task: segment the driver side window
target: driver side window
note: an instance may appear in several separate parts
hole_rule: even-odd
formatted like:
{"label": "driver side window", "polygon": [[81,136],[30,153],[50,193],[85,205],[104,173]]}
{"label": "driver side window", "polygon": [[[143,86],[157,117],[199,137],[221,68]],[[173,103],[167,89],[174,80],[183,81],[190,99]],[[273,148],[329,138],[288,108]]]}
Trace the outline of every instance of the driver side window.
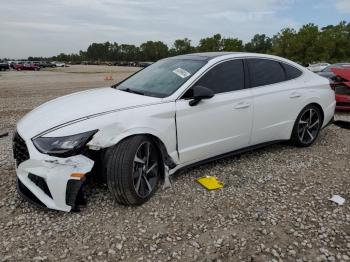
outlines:
{"label": "driver side window", "polygon": [[215,94],[234,91],[244,89],[244,75],[243,60],[238,59],[236,60],[232,60],[220,63],[211,69],[194,84],[194,86],[199,85],[211,89]]}

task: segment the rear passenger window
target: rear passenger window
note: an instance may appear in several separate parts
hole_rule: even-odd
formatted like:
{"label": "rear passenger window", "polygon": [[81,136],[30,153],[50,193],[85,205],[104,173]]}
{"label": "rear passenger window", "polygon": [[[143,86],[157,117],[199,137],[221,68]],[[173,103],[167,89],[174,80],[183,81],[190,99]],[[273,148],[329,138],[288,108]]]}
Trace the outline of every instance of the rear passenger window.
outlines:
{"label": "rear passenger window", "polygon": [[286,80],[285,74],[284,70],[280,64],[280,63],[272,60],[264,59],[257,59],[253,58],[255,59],[247,59],[249,67],[251,83],[252,88],[253,87],[262,86],[276,83],[281,82]]}
{"label": "rear passenger window", "polygon": [[210,89],[215,93],[220,93],[233,91],[237,90],[244,89],[244,77],[243,60],[233,60],[224,62],[219,64],[206,73],[203,77],[199,79],[195,85],[198,85],[206,87]]}
{"label": "rear passenger window", "polygon": [[290,65],[283,63],[281,63],[285,70],[286,75],[286,79],[289,80],[296,78],[302,75],[302,72],[298,69]]}

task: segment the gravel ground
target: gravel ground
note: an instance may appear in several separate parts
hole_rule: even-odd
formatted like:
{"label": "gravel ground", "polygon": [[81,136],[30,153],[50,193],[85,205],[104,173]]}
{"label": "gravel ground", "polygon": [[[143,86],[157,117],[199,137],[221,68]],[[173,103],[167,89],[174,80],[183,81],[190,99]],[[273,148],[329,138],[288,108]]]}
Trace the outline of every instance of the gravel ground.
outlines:
{"label": "gravel ground", "polygon": [[[16,192],[14,166],[11,154],[11,137],[0,138],[0,261],[114,261],[118,260],[133,261],[350,261],[350,255],[350,140],[349,131],[333,125],[322,131],[316,143],[310,148],[295,148],[282,143],[256,151],[218,161],[182,172],[173,178],[173,188],[165,191],[159,190],[148,203],[136,208],[120,206],[113,201],[105,185],[92,183],[87,186],[88,206],[79,213],[67,213],[40,210],[20,198]],[[121,79],[134,72],[136,68],[79,66],[69,68],[38,72],[0,72],[0,133],[13,130],[16,121],[34,107],[57,96],[97,86],[106,86],[108,82],[103,80],[107,71],[112,73],[114,79]],[[225,187],[217,191],[205,191],[194,180],[202,175],[214,175],[225,182]],[[346,199],[344,206],[339,206],[328,200],[334,194],[340,195]],[[337,113],[336,119],[350,120],[350,113]]]}

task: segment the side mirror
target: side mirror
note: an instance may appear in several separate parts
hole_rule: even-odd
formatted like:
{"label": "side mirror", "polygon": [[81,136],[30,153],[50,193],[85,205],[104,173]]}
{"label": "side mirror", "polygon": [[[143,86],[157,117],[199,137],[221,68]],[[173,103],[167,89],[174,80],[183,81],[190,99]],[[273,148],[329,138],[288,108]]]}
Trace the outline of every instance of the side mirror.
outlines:
{"label": "side mirror", "polygon": [[189,103],[190,106],[194,106],[198,104],[202,99],[209,99],[213,97],[214,96],[214,92],[211,89],[201,86],[198,85],[191,88],[192,92],[192,98],[190,102]]}

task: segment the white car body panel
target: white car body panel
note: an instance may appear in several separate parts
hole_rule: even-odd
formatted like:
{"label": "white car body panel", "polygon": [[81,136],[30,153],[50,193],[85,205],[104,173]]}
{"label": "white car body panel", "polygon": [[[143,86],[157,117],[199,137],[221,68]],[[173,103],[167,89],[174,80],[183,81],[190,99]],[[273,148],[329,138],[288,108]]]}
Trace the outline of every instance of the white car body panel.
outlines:
{"label": "white car body panel", "polygon": [[211,99],[203,100],[198,106],[190,107],[188,101],[181,99],[176,102],[176,110],[178,137],[178,147],[180,158],[180,163],[192,162],[196,160],[208,158],[220,154],[232,151],[249,145],[250,135],[252,123],[253,109],[251,90],[246,89],[235,92],[233,97],[231,92],[218,94]]}
{"label": "white car body panel", "polygon": [[[24,140],[29,152],[30,158],[19,165],[17,169],[18,179],[49,208],[65,211],[70,211],[70,206],[66,205],[65,198],[66,185],[71,173],[77,172],[88,173],[92,168],[95,162],[82,154],[66,158],[60,158],[40,153],[33,144],[32,139],[36,137],[60,137],[73,135],[93,130],[99,130],[86,145],[93,150],[100,150],[117,144],[126,137],[139,134],[147,134],[156,137],[164,146],[175,166],[169,170],[169,174],[173,174],[179,169],[193,163],[243,148],[271,141],[290,139],[293,126],[298,115],[305,106],[312,103],[318,104],[322,109],[324,116],[323,126],[330,122],[334,114],[335,106],[334,93],[327,80],[288,60],[273,56],[257,54],[235,53],[228,53],[209,59],[208,63],[190,77],[177,91],[165,98],[159,98],[134,94],[110,88],[101,88],[77,93],[59,98],[46,103],[27,114],[17,125],[17,131]],[[218,63],[226,60],[253,57],[277,60],[297,67],[304,74],[296,79],[270,85],[217,94],[213,98],[201,101],[198,105],[190,107],[187,100],[181,98],[182,94],[207,71]],[[30,171],[45,179],[54,199],[47,198],[43,191],[27,178]]]}
{"label": "white car body panel", "polygon": [[[151,97],[142,96],[113,89],[109,87],[84,91],[60,97],[51,101],[47,102],[28,113],[25,117],[21,119],[17,125],[19,130],[26,130],[22,135],[26,138],[31,138],[41,133],[56,127],[70,123],[79,122],[85,119],[88,119],[97,114],[110,113],[124,109],[131,108],[143,105],[158,103],[162,101],[162,99]],[[72,134],[76,134],[76,128]],[[65,135],[70,135],[69,133],[65,133]],[[92,130],[90,126],[88,130]]]}

